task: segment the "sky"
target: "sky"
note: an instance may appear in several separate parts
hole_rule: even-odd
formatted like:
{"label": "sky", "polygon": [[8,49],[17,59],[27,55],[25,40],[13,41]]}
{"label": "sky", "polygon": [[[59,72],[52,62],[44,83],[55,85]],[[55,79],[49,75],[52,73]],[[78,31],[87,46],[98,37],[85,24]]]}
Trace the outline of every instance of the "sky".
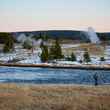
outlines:
{"label": "sky", "polygon": [[110,0],[0,0],[0,32],[7,32],[24,31],[28,31],[47,30],[85,30],[89,27],[93,27],[97,32],[110,32]]}

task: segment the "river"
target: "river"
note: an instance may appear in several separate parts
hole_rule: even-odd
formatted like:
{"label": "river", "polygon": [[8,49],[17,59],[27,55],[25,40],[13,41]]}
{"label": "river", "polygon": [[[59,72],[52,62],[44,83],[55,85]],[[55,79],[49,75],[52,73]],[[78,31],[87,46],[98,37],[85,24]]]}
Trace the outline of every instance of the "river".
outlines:
{"label": "river", "polygon": [[35,68],[27,67],[29,68],[23,67],[24,68],[18,67],[0,67],[0,83],[14,83],[21,84],[19,83],[30,84],[79,84],[90,85],[94,85],[95,80],[94,79],[94,74],[97,74],[98,78],[98,84],[102,85],[109,84],[110,84],[110,71],[106,70],[88,70],[72,69],[57,69],[41,68]]}

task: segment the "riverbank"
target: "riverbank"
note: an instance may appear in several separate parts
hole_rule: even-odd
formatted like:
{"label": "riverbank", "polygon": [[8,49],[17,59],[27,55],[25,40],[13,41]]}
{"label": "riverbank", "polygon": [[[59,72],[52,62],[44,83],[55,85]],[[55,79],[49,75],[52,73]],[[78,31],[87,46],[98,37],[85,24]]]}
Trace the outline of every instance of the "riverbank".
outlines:
{"label": "riverbank", "polygon": [[89,64],[81,64],[79,65],[75,64],[77,65],[73,64],[71,65],[67,64],[69,65],[65,64],[51,64],[47,63],[35,64],[24,64],[10,63],[0,63],[0,66],[17,67],[34,67],[38,68],[36,67],[47,68],[53,68],[60,69],[58,68],[72,69],[78,69],[93,70],[110,70],[110,65],[108,64],[101,65]]}
{"label": "riverbank", "polygon": [[109,110],[110,108],[110,86],[97,86],[99,87],[89,86],[71,85],[58,85],[24,85],[6,84],[0,84],[0,110]]}

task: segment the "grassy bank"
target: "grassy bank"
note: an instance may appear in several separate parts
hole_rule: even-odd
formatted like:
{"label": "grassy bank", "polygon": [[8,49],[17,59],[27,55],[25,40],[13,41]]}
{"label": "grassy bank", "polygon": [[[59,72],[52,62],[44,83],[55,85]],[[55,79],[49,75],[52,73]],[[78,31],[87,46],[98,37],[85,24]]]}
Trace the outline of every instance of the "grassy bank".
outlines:
{"label": "grassy bank", "polygon": [[11,84],[0,84],[0,110],[110,110],[110,86],[102,86],[104,87],[98,86],[100,87],[86,86],[66,86],[60,85],[62,86],[57,86],[53,85],[53,86],[46,85],[42,86],[38,85],[36,86],[32,85],[28,86],[27,85],[23,86]]}

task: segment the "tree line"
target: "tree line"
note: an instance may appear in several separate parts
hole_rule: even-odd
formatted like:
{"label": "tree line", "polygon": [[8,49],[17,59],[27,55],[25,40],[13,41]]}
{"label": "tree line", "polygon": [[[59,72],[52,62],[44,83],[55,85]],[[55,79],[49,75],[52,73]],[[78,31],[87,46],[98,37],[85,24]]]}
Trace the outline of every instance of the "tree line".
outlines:
{"label": "tree line", "polygon": [[43,62],[47,62],[51,60],[53,60],[57,59],[55,60],[59,59],[63,59],[64,57],[63,53],[62,55],[62,50],[60,45],[58,39],[56,39],[54,44],[49,48],[48,47],[48,46],[43,43],[42,42],[41,49],[42,50],[41,57],[41,61]]}
{"label": "tree line", "polygon": [[[47,62],[55,60],[59,60],[64,59],[68,61],[77,61],[76,55],[75,55],[73,51],[69,57],[65,57],[62,52],[62,49],[60,45],[59,40],[60,39],[56,38],[54,43],[49,47],[48,46],[47,44],[46,46],[47,39],[48,41],[48,36],[46,34],[42,36],[40,33],[39,38],[43,40],[42,41],[40,47],[42,51],[41,55],[40,56],[42,62]],[[12,36],[11,34],[7,33],[2,33],[1,35],[0,33],[0,38],[4,43],[3,52],[5,53],[12,52],[14,49],[14,44],[15,40]],[[83,61],[86,62],[86,63],[91,62],[91,59],[89,54],[86,50],[83,55],[83,60],[82,59],[78,62],[82,63]],[[23,48],[27,49],[31,49],[33,48],[31,43],[30,43],[27,41],[22,44]],[[105,61],[105,59],[106,58],[102,57],[101,56],[100,61]],[[39,40],[34,36],[32,37],[36,40]]]}
{"label": "tree line", "polygon": [[[76,55],[75,55],[73,51],[69,57],[65,57],[62,52],[61,45],[60,47],[59,41],[60,40],[56,39],[54,44],[53,44],[49,49],[47,45],[42,44],[41,49],[42,51],[41,56],[41,60],[42,62],[46,62],[55,60],[59,60],[64,59],[68,61],[77,61]],[[90,56],[88,52],[85,52],[83,56],[84,58],[84,62],[88,62],[86,63],[91,62],[91,60]],[[80,62],[81,64],[81,61]]]}

